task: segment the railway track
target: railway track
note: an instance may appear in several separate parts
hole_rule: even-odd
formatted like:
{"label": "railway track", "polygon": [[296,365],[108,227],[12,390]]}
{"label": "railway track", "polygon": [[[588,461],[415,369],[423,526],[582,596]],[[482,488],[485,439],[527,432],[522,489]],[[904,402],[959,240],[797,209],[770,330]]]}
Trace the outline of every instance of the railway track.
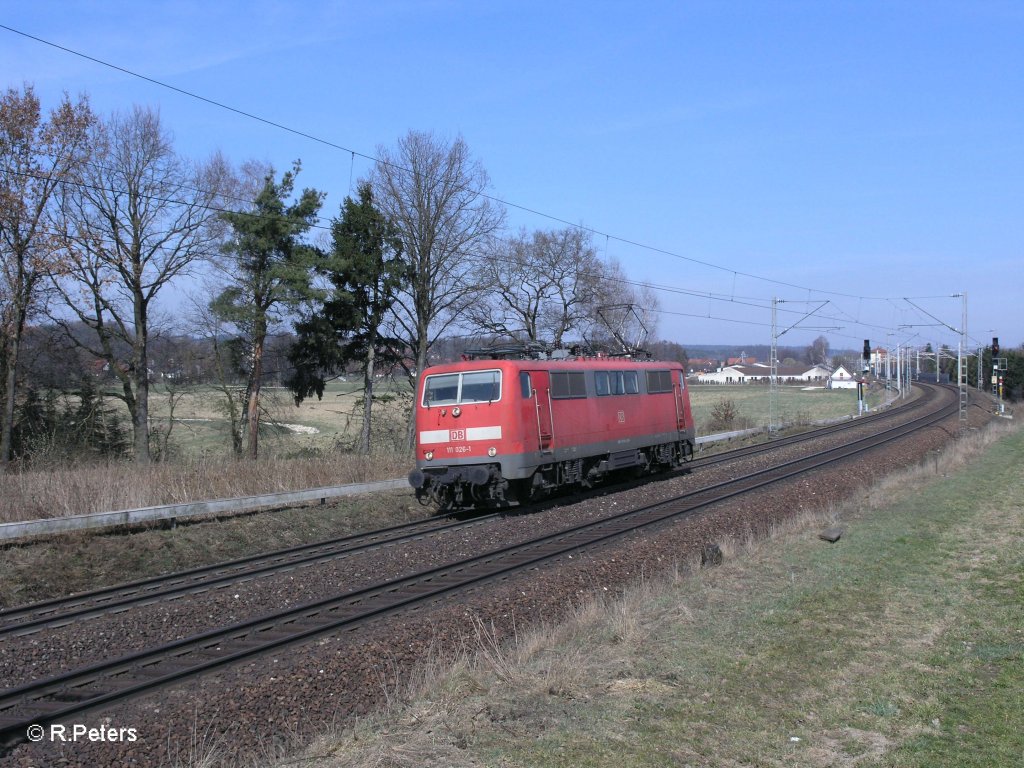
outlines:
{"label": "railway track", "polygon": [[[695,459],[692,463],[693,468],[698,468],[776,450],[780,448],[876,423],[880,423],[893,418],[895,411],[891,409],[885,409],[839,423],[816,428],[782,437],[777,437],[767,442],[730,450],[725,452]],[[938,385],[921,384],[921,395],[909,403],[898,407],[898,413],[905,414],[930,408],[938,397],[948,390]]]}
{"label": "railway track", "polygon": [[131,609],[159,601],[202,592],[343,557],[377,547],[411,540],[484,522],[499,513],[455,521],[451,515],[424,520],[419,520],[373,531],[307,544],[136,581],[116,585],[63,598],[21,606],[0,613],[0,638],[22,635],[48,628],[55,628],[81,619]]}
{"label": "railway track", "polygon": [[252,619],[136,653],[82,667],[0,692],[0,743],[12,744],[22,739],[29,724],[48,724],[257,655],[322,635],[349,631],[397,611],[428,607],[432,603],[587,548],[601,546],[636,531],[664,524],[706,507],[854,456],[937,423],[956,411],[957,403],[950,397],[950,403],[904,423],[843,445],[684,494],[674,499],[644,506],[435,568],[287,610]]}
{"label": "railway track", "polygon": [[[203,592],[344,557],[379,546],[394,544],[486,522],[502,512],[476,515],[472,519],[455,520],[452,515],[407,523],[364,533],[311,543],[112,586],[57,599],[21,606],[0,612],[0,640],[60,626],[76,621]],[[700,468],[763,453],[891,418],[893,412],[883,411],[865,417],[773,440],[768,443],[745,447],[694,460],[689,467]],[[934,389],[928,388],[923,396],[904,408],[906,412],[928,407],[936,395]]]}

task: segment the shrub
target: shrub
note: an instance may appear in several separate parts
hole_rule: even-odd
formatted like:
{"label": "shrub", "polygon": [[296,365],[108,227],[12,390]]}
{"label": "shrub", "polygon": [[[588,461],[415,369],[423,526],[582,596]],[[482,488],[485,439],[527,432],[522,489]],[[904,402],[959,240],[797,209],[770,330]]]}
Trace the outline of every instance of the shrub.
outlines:
{"label": "shrub", "polygon": [[712,407],[711,417],[709,424],[709,429],[713,432],[721,432],[733,430],[738,414],[737,408],[734,401],[730,399],[721,399]]}

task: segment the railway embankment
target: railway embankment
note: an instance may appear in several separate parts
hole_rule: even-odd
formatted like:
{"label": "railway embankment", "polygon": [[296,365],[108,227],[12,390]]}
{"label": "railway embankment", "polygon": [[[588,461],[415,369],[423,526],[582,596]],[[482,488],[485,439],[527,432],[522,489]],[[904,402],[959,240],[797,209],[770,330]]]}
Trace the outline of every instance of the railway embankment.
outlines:
{"label": "railway embankment", "polygon": [[[24,745],[8,756],[15,761],[52,756],[54,746],[66,765],[97,765],[105,759],[129,758],[136,764],[165,765],[193,747],[198,733],[227,760],[280,748],[281,740],[295,734],[310,735],[330,724],[364,716],[404,696],[408,679],[425,665],[458,662],[464,649],[482,644],[499,653],[529,626],[562,620],[595,595],[615,596],[648,576],[692,563],[708,541],[755,541],[815,510],[833,511],[845,500],[858,499],[872,483],[901,466],[919,464],[948,442],[957,427],[954,421],[928,428],[924,434],[900,440],[872,452],[737,502],[726,502],[700,516],[562,559],[557,565],[520,572],[499,583],[462,593],[457,599],[282,651],[82,717],[87,724],[126,723],[140,735],[139,743],[110,745]],[[5,664],[11,673],[60,658],[63,666],[83,663],[89,650],[102,647],[111,655],[131,649],[133,643],[150,644],[149,634],[180,633],[185,621],[226,622],[248,606],[258,611],[296,601],[300,589],[337,590],[366,568],[353,559],[344,570],[311,568],[193,598],[150,606],[136,615],[119,613],[40,637],[29,635],[7,643]],[[697,466],[694,472],[505,518],[439,545],[434,540],[380,554],[368,565],[374,575],[408,569],[410,561],[457,555],[452,546],[469,555],[536,532],[543,526],[559,526],[643,504],[764,467],[806,451],[806,447],[776,445],[769,451],[718,465]],[[813,450],[848,442],[855,436],[848,433],[822,438]],[[986,419],[979,409],[974,409],[979,425]]]}
{"label": "railway embankment", "polygon": [[[312,768],[388,765],[620,766],[624,765],[971,766],[1017,765],[1024,754],[1024,633],[1024,478],[1018,469],[1024,456],[1024,431],[1004,427],[941,453],[941,461],[892,475],[840,507],[799,516],[764,540],[730,540],[721,567],[659,577],[633,586],[622,597],[587,601],[564,622],[520,634],[514,642],[498,645],[483,626],[472,651],[410,691],[408,703],[346,730],[326,734],[277,766],[301,763]],[[832,545],[819,539],[819,531],[839,519],[845,534]]]}

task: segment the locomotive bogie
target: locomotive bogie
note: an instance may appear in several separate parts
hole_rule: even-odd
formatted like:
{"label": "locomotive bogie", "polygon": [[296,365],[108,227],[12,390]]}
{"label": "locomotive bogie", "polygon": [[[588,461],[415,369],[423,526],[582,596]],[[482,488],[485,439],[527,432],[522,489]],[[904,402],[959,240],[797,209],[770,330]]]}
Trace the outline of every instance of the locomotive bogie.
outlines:
{"label": "locomotive bogie", "polygon": [[677,364],[605,358],[590,358],[579,360],[480,360],[437,366],[424,372],[416,407],[417,467],[408,478],[421,501],[432,501],[442,508],[470,506],[498,506],[535,499],[563,487],[590,487],[621,469],[642,473],[677,466],[692,457],[694,430],[682,367]]}

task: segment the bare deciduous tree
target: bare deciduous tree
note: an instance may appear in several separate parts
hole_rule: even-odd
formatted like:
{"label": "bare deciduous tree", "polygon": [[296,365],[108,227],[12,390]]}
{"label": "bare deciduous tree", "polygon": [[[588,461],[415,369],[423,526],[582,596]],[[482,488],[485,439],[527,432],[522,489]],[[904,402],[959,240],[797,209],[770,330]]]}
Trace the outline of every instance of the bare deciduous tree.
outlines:
{"label": "bare deciduous tree", "polygon": [[[80,185],[66,185],[61,205],[69,266],[67,276],[54,284],[77,318],[93,330],[95,338],[85,346],[96,357],[105,360],[122,385],[119,397],[125,401],[133,423],[133,454],[136,462],[149,463],[149,361],[147,353],[155,300],[160,291],[177,278],[189,274],[197,262],[216,252],[217,233],[215,209],[226,167],[218,156],[203,164],[191,163],[177,154],[156,110],[136,106],[128,115],[116,115],[93,130],[94,157]],[[55,315],[54,319],[67,325],[67,321]]]}
{"label": "bare deciduous tree", "polygon": [[39,100],[31,86],[25,86],[22,92],[10,88],[0,99],[0,324],[3,332],[0,338],[0,359],[3,363],[0,390],[3,394],[3,409],[0,423],[0,473],[4,472],[11,457],[13,427],[21,341],[27,320],[38,307],[44,276],[61,270],[61,249],[50,219],[52,202],[60,184],[76,177],[88,153],[88,129],[94,119],[84,96],[72,104],[67,94],[44,122]]}
{"label": "bare deciduous tree", "polygon": [[606,263],[600,259],[586,230],[578,227],[568,227],[563,230],[527,232],[496,242],[480,266],[484,287],[481,297],[467,309],[467,315],[476,326],[492,334],[522,341],[549,343],[557,347],[567,342],[597,336],[602,342],[613,331],[620,331],[629,338],[638,336],[636,325],[641,321],[649,330],[653,330],[652,312],[657,308],[657,300],[649,289],[630,284],[617,261]]}
{"label": "bare deciduous tree", "polygon": [[233,455],[237,457],[244,454],[245,405],[246,393],[245,374],[238,365],[238,337],[233,334],[238,330],[217,315],[210,307],[211,298],[207,296],[201,300],[193,298],[190,314],[190,325],[192,332],[204,340],[206,349],[204,365],[204,377],[222,396],[218,406],[228,423]]}
{"label": "bare deciduous tree", "polygon": [[594,322],[595,308],[607,289],[602,283],[604,268],[590,242],[589,234],[582,229],[569,227],[562,230],[526,232],[496,242],[479,267],[486,293],[469,308],[467,314],[475,325],[491,333],[525,341],[550,343],[559,347],[569,331],[581,331]]}
{"label": "bare deciduous tree", "polygon": [[464,140],[460,137],[449,144],[430,133],[412,131],[399,141],[396,149],[378,148],[378,160],[370,177],[376,204],[397,228],[406,255],[411,263],[413,275],[411,283],[397,298],[394,315],[398,333],[410,347],[415,358],[414,368],[417,373],[427,367],[429,350],[438,337],[453,325],[478,290],[479,276],[476,266],[481,246],[499,229],[505,212],[486,195],[490,179],[481,164],[472,158]]}
{"label": "bare deciduous tree", "polygon": [[818,337],[807,347],[805,355],[805,361],[812,365],[828,365],[830,345],[826,336],[822,335]]}

